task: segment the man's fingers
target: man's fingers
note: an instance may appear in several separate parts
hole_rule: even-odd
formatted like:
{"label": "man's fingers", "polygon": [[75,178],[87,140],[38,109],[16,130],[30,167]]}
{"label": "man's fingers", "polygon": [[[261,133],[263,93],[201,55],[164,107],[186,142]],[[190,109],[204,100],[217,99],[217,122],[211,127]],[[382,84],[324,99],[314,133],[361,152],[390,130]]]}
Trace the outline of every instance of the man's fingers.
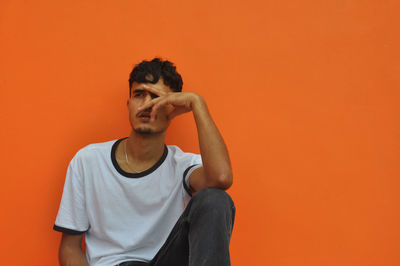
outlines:
{"label": "man's fingers", "polygon": [[152,109],[150,115],[150,120],[153,121],[154,121],[155,117],[156,112],[157,114],[158,105],[154,104],[152,107]]}
{"label": "man's fingers", "polygon": [[158,96],[163,96],[167,94],[168,93],[161,90],[159,90],[155,88],[145,85],[144,84],[143,89],[144,89]]}
{"label": "man's fingers", "polygon": [[152,110],[150,115],[151,117],[152,122],[155,119],[155,115],[160,107],[164,106],[168,104],[168,99],[165,97],[161,98],[158,98],[153,100],[157,100],[152,107]]}
{"label": "man's fingers", "polygon": [[178,106],[182,106],[179,108],[173,111],[170,115],[171,119],[176,116],[186,112],[188,111],[186,107],[184,111],[180,109],[183,107],[184,103],[181,103],[177,97],[175,97],[176,95],[167,93],[167,95],[161,96],[153,99],[138,108],[139,111],[145,110],[151,108],[150,119],[152,121],[154,121],[156,114],[161,107],[166,106],[170,104],[174,107],[177,108]]}
{"label": "man's fingers", "polygon": [[151,107],[155,104],[157,104],[155,103],[161,99],[158,98],[154,98],[156,99],[153,99],[143,105],[138,108],[139,111],[147,109]]}

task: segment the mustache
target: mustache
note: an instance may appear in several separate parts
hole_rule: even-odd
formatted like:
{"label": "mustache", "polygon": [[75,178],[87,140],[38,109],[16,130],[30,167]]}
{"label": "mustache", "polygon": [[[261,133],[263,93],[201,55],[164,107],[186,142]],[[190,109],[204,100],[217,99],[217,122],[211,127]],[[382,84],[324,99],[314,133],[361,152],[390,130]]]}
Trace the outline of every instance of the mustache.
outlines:
{"label": "mustache", "polygon": [[152,110],[153,109],[150,108],[146,109],[137,113],[136,117],[146,116],[150,116]]}

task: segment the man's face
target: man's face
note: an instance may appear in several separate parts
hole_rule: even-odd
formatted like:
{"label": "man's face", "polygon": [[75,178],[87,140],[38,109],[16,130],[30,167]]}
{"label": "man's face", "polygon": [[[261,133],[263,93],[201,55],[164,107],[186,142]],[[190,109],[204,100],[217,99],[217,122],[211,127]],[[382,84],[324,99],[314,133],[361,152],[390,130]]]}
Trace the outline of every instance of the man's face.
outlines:
{"label": "man's face", "polygon": [[136,133],[143,134],[157,134],[165,132],[169,125],[168,112],[170,111],[167,107],[163,107],[157,110],[154,121],[150,122],[150,115],[151,109],[141,110],[143,111],[138,111],[138,108],[149,101],[159,96],[153,93],[152,93],[145,88],[150,87],[164,95],[167,92],[173,92],[170,88],[164,84],[164,83],[161,77],[156,84],[146,83],[139,83],[133,82],[131,90],[131,95],[129,99],[127,104],[129,113],[129,117],[132,128]]}

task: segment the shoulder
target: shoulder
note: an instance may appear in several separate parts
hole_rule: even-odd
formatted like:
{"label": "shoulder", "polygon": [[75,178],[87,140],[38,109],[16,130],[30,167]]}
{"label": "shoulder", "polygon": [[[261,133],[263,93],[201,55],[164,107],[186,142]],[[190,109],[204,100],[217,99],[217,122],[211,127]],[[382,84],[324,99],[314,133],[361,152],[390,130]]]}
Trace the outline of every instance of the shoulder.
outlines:
{"label": "shoulder", "polygon": [[169,154],[172,161],[178,164],[189,164],[189,165],[194,163],[198,164],[201,163],[201,155],[193,153],[187,152],[182,151],[178,146],[174,145],[168,145],[168,154]]}
{"label": "shoulder", "polygon": [[172,158],[182,158],[186,157],[201,156],[198,154],[187,152],[182,151],[178,146],[174,145],[167,145],[169,155],[170,153]]}
{"label": "shoulder", "polygon": [[95,158],[97,158],[105,156],[109,156],[114,143],[119,140],[114,140],[110,141],[90,144],[78,150],[72,159],[71,162],[72,165],[81,163],[89,161]]}

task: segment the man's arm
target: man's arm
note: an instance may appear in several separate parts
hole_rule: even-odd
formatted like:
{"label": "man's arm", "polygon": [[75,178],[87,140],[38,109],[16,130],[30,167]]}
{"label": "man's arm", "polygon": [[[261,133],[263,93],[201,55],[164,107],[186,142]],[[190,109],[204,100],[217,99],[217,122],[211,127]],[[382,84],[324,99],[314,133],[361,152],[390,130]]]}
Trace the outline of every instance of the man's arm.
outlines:
{"label": "man's arm", "polygon": [[158,108],[164,108],[168,106],[173,107],[169,114],[169,120],[178,115],[191,111],[193,112],[194,118],[196,123],[199,141],[200,151],[203,163],[203,167],[197,169],[193,171],[190,177],[190,185],[195,192],[207,187],[215,187],[223,189],[227,189],[231,186],[233,181],[231,165],[227,149],[222,137],[209,113],[206,103],[201,96],[191,92],[165,93],[145,85],[144,89],[160,97],[152,100],[140,107],[139,110],[143,110],[148,108],[152,108],[151,117],[153,121]]}
{"label": "man's arm", "polygon": [[190,177],[190,185],[194,190],[195,192],[207,187],[215,187],[227,190],[232,185],[233,179],[231,166],[228,151],[223,139],[212,118],[209,112],[205,102],[199,95],[195,95],[194,99],[192,102],[192,111],[196,123],[198,135],[201,157],[202,155],[203,167],[194,170]]}
{"label": "man's arm", "polygon": [[82,235],[70,235],[63,232],[59,250],[59,261],[61,266],[89,266],[85,255],[82,250],[81,246],[82,240]]}

